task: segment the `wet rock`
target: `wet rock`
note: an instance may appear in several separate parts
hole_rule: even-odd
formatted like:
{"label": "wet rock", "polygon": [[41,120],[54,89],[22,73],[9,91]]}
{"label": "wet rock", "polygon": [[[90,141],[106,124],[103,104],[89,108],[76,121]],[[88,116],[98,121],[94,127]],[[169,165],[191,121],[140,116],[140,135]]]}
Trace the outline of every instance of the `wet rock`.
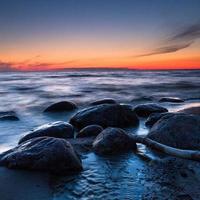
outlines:
{"label": "wet rock", "polygon": [[134,110],[138,116],[143,117],[148,117],[150,114],[155,113],[160,113],[167,112],[169,111],[165,108],[157,104],[152,103],[148,103],[146,104],[141,104],[135,107]]}
{"label": "wet rock", "polygon": [[168,116],[169,117],[174,115],[174,113],[154,113],[150,114],[150,115],[147,119],[145,123],[145,124],[147,127],[151,127],[159,120],[164,116]]}
{"label": "wet rock", "polygon": [[58,112],[71,111],[77,108],[77,107],[73,102],[67,101],[63,101],[61,102],[55,103],[51,105],[44,110],[44,112]]}
{"label": "wet rock", "polygon": [[132,107],[127,105],[111,104],[102,104],[104,105],[99,105],[90,107],[83,110],[74,115],[70,120],[70,123],[76,127],[80,129],[85,127],[89,125],[93,125],[94,124],[99,125],[105,128],[110,126],[115,127],[121,127],[134,126],[138,125],[139,121],[135,113],[132,109]]}
{"label": "wet rock", "polygon": [[34,129],[26,133],[25,134],[19,141],[19,144],[24,142],[28,140],[33,138],[46,136],[50,137],[63,138],[73,138],[74,136],[74,129],[72,125],[68,123],[59,121],[57,122],[56,122],[45,124]]}
{"label": "wet rock", "polygon": [[132,150],[134,150],[137,148],[136,144],[126,132],[121,129],[117,128],[113,128],[109,127],[102,131],[96,138],[93,143],[93,148],[96,154],[113,154],[125,152]]}
{"label": "wet rock", "polygon": [[180,103],[184,102],[184,100],[179,98],[173,97],[164,97],[160,99],[159,102],[169,102],[176,103]]}
{"label": "wet rock", "polygon": [[168,145],[172,147],[183,149],[200,150],[200,117],[196,115],[180,114],[173,114],[175,115],[169,117],[167,116],[163,116],[161,120],[154,124],[150,131],[148,135],[149,138],[166,145]]}
{"label": "wet rock", "polygon": [[191,114],[200,115],[200,106],[193,106],[195,107],[191,107],[183,109],[178,111],[180,113]]}
{"label": "wet rock", "polygon": [[84,137],[97,136],[102,130],[103,132],[103,128],[101,126],[97,125],[90,125],[88,126],[84,127],[86,128],[81,129],[77,136],[78,137]]}
{"label": "wet rock", "polygon": [[34,170],[45,171],[58,174],[66,174],[79,171],[82,169],[81,161],[77,154],[73,148],[70,143],[63,139],[58,138],[46,137],[38,137],[40,138],[35,138],[25,142],[12,149],[0,154],[0,166],[4,166],[13,169],[19,169]]}
{"label": "wet rock", "polygon": [[105,99],[99,100],[91,103],[90,105],[95,105],[108,104],[116,104],[117,103],[114,99],[106,98]]}

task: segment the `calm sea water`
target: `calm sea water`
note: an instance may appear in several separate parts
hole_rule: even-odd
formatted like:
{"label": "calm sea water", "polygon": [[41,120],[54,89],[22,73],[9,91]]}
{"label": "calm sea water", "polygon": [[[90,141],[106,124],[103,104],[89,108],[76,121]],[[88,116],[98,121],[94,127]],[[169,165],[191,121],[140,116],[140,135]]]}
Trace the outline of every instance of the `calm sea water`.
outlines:
{"label": "calm sea water", "polygon": [[[13,122],[0,121],[0,151],[3,151],[11,147],[15,146],[18,140],[24,132],[42,124],[59,120],[67,121],[75,113],[49,114],[41,113],[45,108],[52,103],[63,100],[69,100],[77,103],[80,109],[86,106],[90,101],[106,98],[113,98],[120,102],[135,105],[140,103],[155,102],[161,97],[168,96],[184,98],[185,102],[180,104],[162,103],[162,105],[166,107],[171,111],[175,111],[181,108],[188,107],[192,105],[200,105],[200,70],[192,71],[133,71],[127,70],[105,71],[101,70],[91,71],[82,71],[49,72],[5,73],[0,73],[0,111],[8,111],[12,110],[16,112],[21,121]],[[99,157],[92,153],[84,155],[83,160],[84,171],[76,177],[59,180],[56,184],[54,195],[54,200],[70,199],[140,199],[146,187],[149,183],[141,171],[147,168],[146,163],[133,154],[107,158]],[[148,132],[144,125],[144,121],[142,119],[139,128],[132,131],[138,134],[143,134]],[[148,151],[141,145],[140,150],[148,154]],[[149,156],[154,156],[150,152]]]}

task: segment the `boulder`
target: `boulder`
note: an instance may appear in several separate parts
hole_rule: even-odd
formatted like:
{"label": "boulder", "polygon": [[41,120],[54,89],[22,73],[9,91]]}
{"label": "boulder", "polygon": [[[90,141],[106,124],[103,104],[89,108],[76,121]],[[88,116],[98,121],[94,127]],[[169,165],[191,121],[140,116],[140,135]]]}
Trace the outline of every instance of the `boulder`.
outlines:
{"label": "boulder", "polygon": [[180,113],[191,114],[200,115],[200,106],[195,106],[191,107],[179,110],[178,112]]}
{"label": "boulder", "polygon": [[180,114],[173,114],[175,115],[169,117],[167,116],[163,116],[159,121],[154,124],[149,133],[147,137],[160,143],[173,147],[183,149],[196,150],[200,150],[200,117],[196,115]]}
{"label": "boulder", "polygon": [[116,104],[118,103],[114,100],[109,98],[106,98],[104,99],[92,102],[90,105],[95,105],[108,104]]}
{"label": "boulder", "polygon": [[58,138],[46,137],[40,137],[38,138],[34,138],[21,144],[16,147],[1,154],[0,155],[0,166],[4,166],[13,169],[17,169],[36,170],[49,172],[57,174],[66,174],[79,171],[82,169],[81,161],[77,154],[73,148],[70,143],[63,139]]}
{"label": "boulder", "polygon": [[134,110],[138,116],[143,117],[148,117],[150,114],[155,113],[160,113],[167,112],[169,111],[165,108],[157,104],[153,103],[146,103],[148,104],[143,104],[137,105],[134,109]]}
{"label": "boulder", "polygon": [[73,102],[67,101],[60,101],[62,102],[55,103],[51,105],[44,110],[44,112],[58,112],[71,111],[77,108],[77,107]]}
{"label": "boulder", "polygon": [[74,129],[72,125],[68,123],[59,121],[57,122],[56,122],[45,124],[34,129],[26,133],[25,134],[19,141],[19,145],[20,144],[28,140],[33,138],[46,136],[50,137],[63,138],[73,138],[74,136]]}
{"label": "boulder", "polygon": [[126,132],[121,129],[117,128],[113,128],[109,127],[109,128],[104,129],[96,138],[93,143],[93,148],[96,154],[115,154],[130,151],[130,150],[134,150],[137,148],[136,144],[132,138]]}
{"label": "boulder", "polygon": [[164,116],[168,116],[169,117],[174,115],[174,113],[152,113],[147,119],[145,123],[145,124],[147,127],[151,127],[159,120]]}
{"label": "boulder", "polygon": [[134,126],[138,125],[139,121],[138,118],[135,113],[132,109],[132,107],[128,105],[112,104],[103,104],[101,105],[93,106],[80,111],[76,114],[70,119],[70,123],[76,127],[80,129],[85,127],[89,125],[93,125],[94,124],[99,125],[105,128],[110,126],[115,127],[121,127]]}
{"label": "boulder", "polygon": [[180,103],[184,102],[184,100],[176,97],[164,97],[160,99],[159,102],[169,102],[176,103]]}
{"label": "boulder", "polygon": [[90,125],[88,126],[84,127],[86,128],[81,129],[77,136],[78,137],[84,137],[97,136],[102,130],[103,132],[103,128],[101,126],[97,125]]}

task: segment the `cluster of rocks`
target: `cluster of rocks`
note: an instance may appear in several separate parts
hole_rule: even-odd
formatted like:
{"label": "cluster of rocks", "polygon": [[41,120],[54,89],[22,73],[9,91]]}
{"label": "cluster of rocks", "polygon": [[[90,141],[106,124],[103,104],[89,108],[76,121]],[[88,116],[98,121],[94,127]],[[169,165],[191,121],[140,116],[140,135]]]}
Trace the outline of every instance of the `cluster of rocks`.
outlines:
{"label": "cluster of rocks", "polygon": [[[16,168],[34,170],[41,170],[56,173],[66,174],[79,171],[83,169],[81,159],[81,153],[78,147],[85,145],[97,154],[105,155],[116,154],[136,150],[137,146],[133,137],[127,133],[121,128],[130,127],[137,127],[139,124],[139,117],[148,117],[146,124],[151,128],[147,137],[163,144],[182,149],[200,149],[200,117],[195,111],[193,116],[192,111],[184,110],[177,113],[168,113],[167,109],[157,104],[145,104],[139,105],[134,108],[129,105],[122,105],[111,99],[104,99],[90,104],[87,108],[79,111],[69,120],[69,123],[60,121],[43,125],[26,133],[19,141],[16,147],[0,154],[0,165],[10,168]],[[78,109],[73,102],[61,102],[52,105],[43,111],[46,112],[55,112]]]}

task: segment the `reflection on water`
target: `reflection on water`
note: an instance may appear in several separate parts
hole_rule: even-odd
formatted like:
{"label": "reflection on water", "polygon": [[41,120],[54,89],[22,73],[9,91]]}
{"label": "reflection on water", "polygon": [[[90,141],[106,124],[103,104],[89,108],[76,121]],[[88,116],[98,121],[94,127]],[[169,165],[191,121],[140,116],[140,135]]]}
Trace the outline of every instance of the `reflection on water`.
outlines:
{"label": "reflection on water", "polygon": [[[42,73],[38,72],[24,73],[0,73],[0,111],[4,111],[15,110],[21,121],[10,122],[0,121],[0,151],[3,151],[15,145],[23,133],[37,126],[45,123],[59,120],[67,121],[75,113],[49,114],[43,114],[42,111],[50,104],[62,100],[69,100],[77,103],[80,109],[87,105],[91,101],[104,98],[113,98],[122,103],[128,103],[134,105],[141,103],[156,101],[160,98],[158,97],[169,96],[179,97],[187,100],[183,103],[161,103],[171,111],[175,111],[179,109],[193,105],[200,106],[200,71],[138,71],[121,70],[117,71],[78,71],[56,72],[48,72]],[[65,177],[52,179],[55,200],[72,199],[140,199],[143,192],[149,183],[142,171],[149,167],[148,163],[142,160],[133,153],[128,154],[121,156],[105,158],[97,156],[90,152],[82,157],[84,169],[85,170],[75,177]],[[145,120],[141,118],[139,127],[136,129],[127,129],[128,132],[138,134],[147,134],[148,130],[144,124]],[[140,144],[139,148],[141,152],[149,154],[152,159],[155,155]]]}

